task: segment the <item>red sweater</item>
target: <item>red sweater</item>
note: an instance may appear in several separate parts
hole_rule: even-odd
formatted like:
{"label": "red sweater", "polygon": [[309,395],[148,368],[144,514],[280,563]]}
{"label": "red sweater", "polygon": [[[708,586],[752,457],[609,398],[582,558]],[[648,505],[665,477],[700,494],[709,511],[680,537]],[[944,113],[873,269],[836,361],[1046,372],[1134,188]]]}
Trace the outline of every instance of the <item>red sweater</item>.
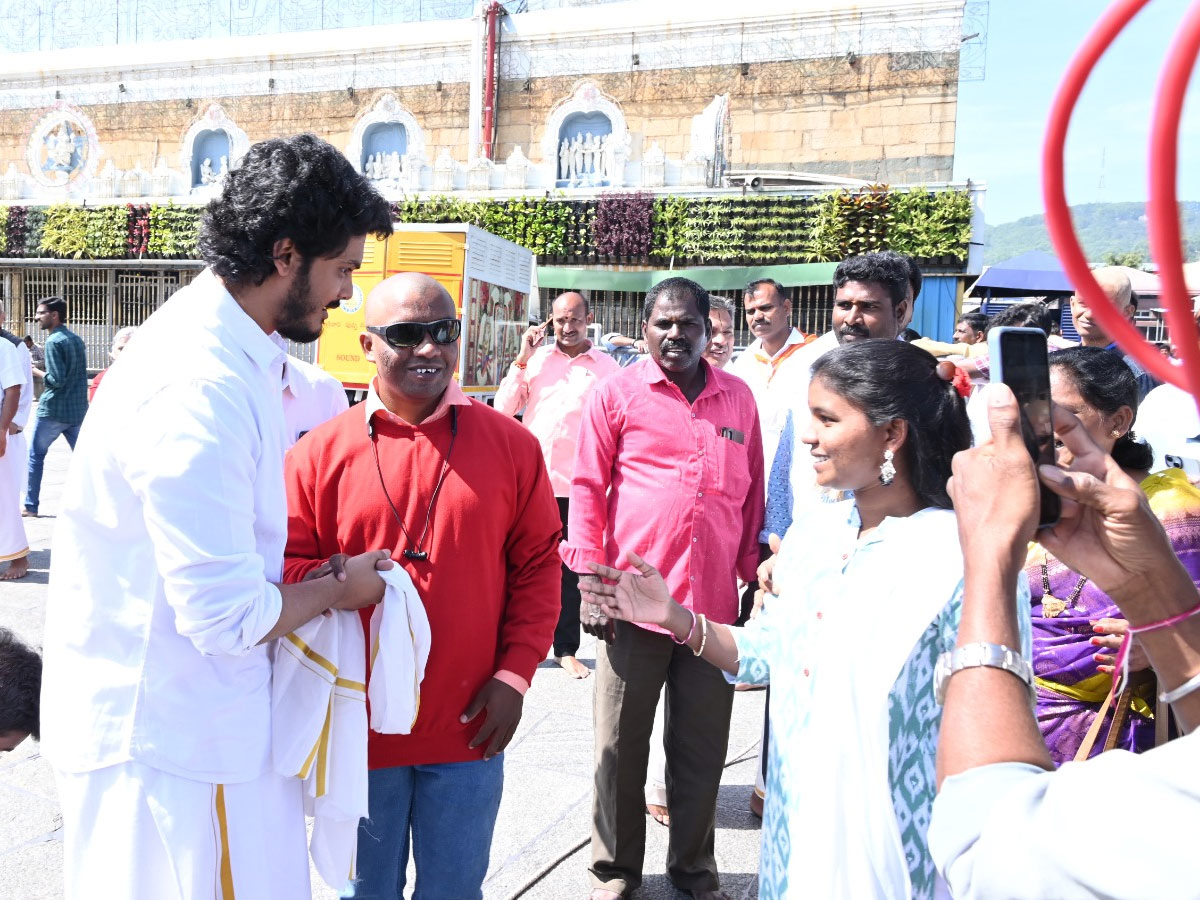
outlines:
{"label": "red sweater", "polygon": [[[458,409],[458,435],[424,546],[429,561],[410,561],[401,555],[407,544],[381,488],[362,406],[355,406],[305,435],[288,454],[285,467],[290,521],[283,580],[293,583],[336,552],[353,554],[389,547],[397,564],[409,573],[426,608],[431,628],[431,649],[421,689],[420,711],[411,735],[369,734],[369,766],[373,768],[482,759],[485,746],[470,749],[467,744],[485,720],[482,715],[463,726],[458,720],[480,688],[501,668],[530,680],[549,648],[560,608],[559,515],[537,440],[519,423],[475,401]],[[450,443],[450,415],[419,426],[397,425],[377,415],[374,420],[379,461],[388,491],[415,544],[424,526],[430,499]],[[365,629],[371,611],[361,611]]]}

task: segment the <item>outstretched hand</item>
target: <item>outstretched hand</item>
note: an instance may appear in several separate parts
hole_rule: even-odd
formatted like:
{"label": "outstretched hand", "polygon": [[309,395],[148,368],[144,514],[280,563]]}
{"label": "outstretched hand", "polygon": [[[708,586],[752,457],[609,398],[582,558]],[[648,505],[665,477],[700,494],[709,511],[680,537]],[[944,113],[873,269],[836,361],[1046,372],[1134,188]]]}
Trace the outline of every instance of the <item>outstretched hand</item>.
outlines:
{"label": "outstretched hand", "polygon": [[600,579],[581,580],[580,586],[585,602],[598,606],[602,616],[625,621],[659,625],[666,624],[675,604],[659,571],[631,550],[626,555],[626,560],[637,569],[635,573],[593,563],[588,565]]}

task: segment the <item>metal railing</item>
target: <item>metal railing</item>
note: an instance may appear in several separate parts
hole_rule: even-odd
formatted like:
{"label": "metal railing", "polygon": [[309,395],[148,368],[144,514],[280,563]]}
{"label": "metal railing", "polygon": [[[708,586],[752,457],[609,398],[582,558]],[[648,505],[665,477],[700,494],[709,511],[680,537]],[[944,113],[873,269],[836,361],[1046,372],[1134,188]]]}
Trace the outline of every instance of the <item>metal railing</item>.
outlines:
{"label": "metal railing", "polygon": [[[62,261],[31,264],[25,260],[15,260],[8,263],[0,262],[0,298],[3,302],[7,319],[2,325],[19,336],[31,335],[36,343],[43,344],[46,335],[35,322],[34,315],[39,300],[55,296],[66,300],[68,308],[68,327],[85,342],[88,370],[97,371],[108,366],[112,337],[122,327],[140,325],[178,290],[189,284],[203,269],[197,264],[140,266],[127,261],[118,266]],[[315,344],[289,344],[288,353],[310,363],[315,357]]]}

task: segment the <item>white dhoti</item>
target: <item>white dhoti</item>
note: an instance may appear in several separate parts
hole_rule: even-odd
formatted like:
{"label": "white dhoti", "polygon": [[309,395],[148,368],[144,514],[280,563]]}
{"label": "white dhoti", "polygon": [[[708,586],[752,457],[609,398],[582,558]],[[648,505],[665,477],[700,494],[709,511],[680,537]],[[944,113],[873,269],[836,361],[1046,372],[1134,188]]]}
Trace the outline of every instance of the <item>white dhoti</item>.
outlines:
{"label": "white dhoti", "polygon": [[269,772],[250,782],[221,785],[189,780],[130,761],[83,774],[56,773],[64,826],[64,878],[66,900],[294,900],[311,896],[301,781]]}
{"label": "white dhoti", "polygon": [[28,451],[24,433],[8,435],[6,452],[0,458],[0,562],[21,558],[29,554],[29,548],[21,513],[22,506],[21,498],[27,466]]}

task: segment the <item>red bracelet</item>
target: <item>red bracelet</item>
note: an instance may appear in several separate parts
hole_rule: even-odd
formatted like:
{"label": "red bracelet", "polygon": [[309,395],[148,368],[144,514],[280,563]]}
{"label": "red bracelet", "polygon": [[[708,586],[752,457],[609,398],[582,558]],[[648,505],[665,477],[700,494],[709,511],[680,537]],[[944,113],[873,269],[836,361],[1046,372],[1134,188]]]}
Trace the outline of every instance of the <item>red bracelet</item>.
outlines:
{"label": "red bracelet", "polygon": [[1132,639],[1135,634],[1158,630],[1172,627],[1200,613],[1200,603],[1189,610],[1149,624],[1138,626],[1128,625],[1114,664],[1115,676],[1113,682],[1114,697],[1118,690],[1118,685],[1123,686],[1124,682],[1127,677],[1128,654]]}
{"label": "red bracelet", "polygon": [[515,367],[523,370],[527,368],[527,364],[518,362],[514,360],[512,364]]}

